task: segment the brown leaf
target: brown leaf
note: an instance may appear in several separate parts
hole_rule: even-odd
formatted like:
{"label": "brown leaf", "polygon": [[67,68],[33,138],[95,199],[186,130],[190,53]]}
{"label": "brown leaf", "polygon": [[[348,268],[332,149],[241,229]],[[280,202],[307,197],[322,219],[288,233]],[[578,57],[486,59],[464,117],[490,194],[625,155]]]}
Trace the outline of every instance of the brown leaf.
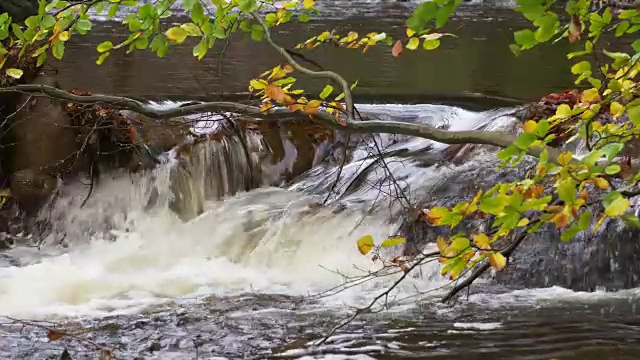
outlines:
{"label": "brown leaf", "polygon": [[401,55],[403,51],[403,45],[400,39],[395,44],[392,49],[392,55],[395,57],[397,57]]}
{"label": "brown leaf", "polygon": [[627,180],[633,177],[634,175],[632,168],[631,162],[631,158],[628,156],[623,156],[620,162],[621,171],[620,172],[624,180]]}
{"label": "brown leaf", "polygon": [[270,98],[281,104],[285,102],[286,96],[286,95],[284,91],[280,86],[270,84],[265,87],[266,95]]}
{"label": "brown leaf", "polygon": [[47,338],[51,341],[56,341],[61,339],[64,335],[64,333],[54,330],[49,330],[49,331],[47,334]]}
{"label": "brown leaf", "polygon": [[570,43],[573,43],[580,40],[581,37],[582,27],[579,16],[577,15],[573,15],[571,22],[569,26],[568,35],[568,39]]}
{"label": "brown leaf", "polygon": [[569,224],[569,216],[564,212],[560,212],[555,216],[554,221],[558,229],[563,228]]}
{"label": "brown leaf", "polygon": [[99,360],[110,360],[114,359],[113,355],[110,349],[103,349],[100,351],[100,355]]}

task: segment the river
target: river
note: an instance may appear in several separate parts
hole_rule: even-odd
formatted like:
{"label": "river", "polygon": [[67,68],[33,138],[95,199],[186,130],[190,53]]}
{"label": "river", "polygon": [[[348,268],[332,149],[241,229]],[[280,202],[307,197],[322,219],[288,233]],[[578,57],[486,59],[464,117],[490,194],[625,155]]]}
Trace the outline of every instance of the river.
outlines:
{"label": "river", "polygon": [[[357,252],[355,240],[366,232],[380,240],[396,229],[385,211],[369,211],[378,194],[367,187],[348,194],[337,207],[315,208],[313,203],[324,198],[336,169],[316,169],[286,188],[266,187],[208,203],[206,212],[185,224],[168,208],[170,161],[149,175],[106,179],[82,210],[78,205],[86,197],[86,188],[69,189],[51,212],[67,235],[67,247],[15,248],[5,254],[13,263],[0,268],[0,315],[42,321],[28,326],[8,320],[0,322],[0,357],[6,359],[59,359],[65,347],[73,359],[97,359],[95,347],[81,338],[109,347],[119,359],[582,359],[640,359],[640,317],[636,318],[640,292],[635,289],[611,293],[580,293],[557,287],[513,290],[482,281],[455,304],[440,304],[447,283],[439,274],[439,265],[425,264],[392,293],[390,309],[360,316],[328,338],[322,346],[314,345],[360,306],[365,306],[394,282],[398,275],[379,278],[331,293],[346,277],[359,277],[377,266]],[[562,46],[539,48],[516,59],[507,48],[514,30],[524,23],[501,8],[467,7],[449,26],[459,37],[444,41],[441,49],[433,52],[407,52],[397,60],[385,50],[372,49],[366,56],[343,50],[318,50],[316,61],[360,84],[354,94],[362,111],[391,119],[403,119],[436,125],[446,122],[455,128],[472,128],[487,121],[497,127],[509,123],[508,106],[572,86]],[[69,43],[64,61],[56,64],[63,87],[164,100],[211,99],[220,94],[246,91],[247,81],[280,60],[269,47],[248,41],[231,43],[224,52],[222,66],[218,72],[219,48],[198,64],[189,47],[177,48],[164,60],[144,52],[112,57],[101,68],[94,65],[96,43],[124,36],[116,23],[100,23],[90,35]],[[402,31],[398,17],[407,12],[402,6],[358,3],[365,11],[318,20],[304,26],[283,27],[276,36],[289,46],[324,28],[365,31],[382,27]],[[490,154],[480,154],[469,164],[436,169],[412,164],[392,165],[392,170],[417,193],[427,193],[433,186],[453,176],[473,178],[474,169],[495,165]],[[49,342],[42,326],[55,327],[58,322],[80,335]],[[365,162],[364,158],[353,162],[345,169],[347,180]],[[153,209],[145,208],[153,188],[160,194]],[[403,145],[421,148],[427,143],[404,138]],[[115,228],[105,234],[96,231],[107,221]],[[322,84],[310,82],[307,87],[318,90]],[[384,19],[371,16],[382,13],[394,14]],[[227,164],[226,171],[235,171],[234,164]]]}

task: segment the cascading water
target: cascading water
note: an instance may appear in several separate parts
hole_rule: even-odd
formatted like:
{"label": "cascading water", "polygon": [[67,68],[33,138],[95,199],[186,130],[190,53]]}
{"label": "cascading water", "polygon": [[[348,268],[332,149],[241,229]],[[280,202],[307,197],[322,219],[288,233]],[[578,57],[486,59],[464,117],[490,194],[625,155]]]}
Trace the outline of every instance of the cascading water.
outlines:
{"label": "cascading water", "polygon": [[[297,349],[273,350],[274,346],[303,338],[319,340],[344,316],[352,314],[351,306],[364,306],[396,280],[399,275],[378,278],[326,297],[306,298],[341,284],[346,276],[358,276],[380,267],[356,251],[355,240],[366,233],[379,241],[396,232],[400,222],[389,217],[389,199],[375,187],[386,176],[382,171],[364,170],[372,160],[366,142],[353,153],[327,206],[320,206],[331,188],[338,169],[321,164],[296,179],[288,188],[264,186],[253,189],[259,156],[265,150],[259,138],[248,139],[246,147],[233,138],[195,144],[185,157],[176,159],[175,150],[163,155],[156,169],[140,174],[103,177],[84,207],[80,207],[86,196],[86,187],[66,186],[47,216],[56,221],[53,234],[42,250],[16,248],[6,253],[23,264],[0,269],[0,315],[77,322],[96,329],[88,336],[119,351],[123,358],[184,359],[199,353],[205,358],[271,358],[276,353],[285,358],[333,358],[329,354],[396,354],[399,358],[413,354],[427,355],[442,344],[437,341],[415,344],[403,334],[423,331],[404,322],[436,312],[427,331],[445,334],[438,337],[455,337],[479,331],[502,331],[502,319],[449,308],[424,308],[414,297],[445,285],[436,264],[426,264],[392,293],[395,311],[353,322],[349,335],[332,336],[323,348],[299,342]],[[462,166],[427,167],[418,156],[442,148],[439,143],[402,137],[378,136],[378,145],[388,154],[387,163],[395,177],[414,198],[424,198],[437,185],[482,167],[495,167],[495,161],[481,150]],[[371,105],[358,107],[365,116],[423,123],[456,130],[477,128],[502,129],[512,126],[511,109],[476,113],[446,106],[424,105]],[[0,342],[0,358],[43,358],[61,353],[55,344],[31,348],[26,339],[14,335]],[[509,311],[505,304],[521,302],[522,295],[534,303],[562,296],[574,300],[576,294],[553,288],[542,293],[534,291],[495,296],[503,313]],[[485,306],[493,297],[481,294],[472,296],[471,303]],[[117,337],[99,329],[106,323],[119,328]],[[91,350],[78,350],[74,358],[94,358]],[[484,346],[467,337],[471,347]],[[412,157],[402,157],[402,150],[412,152]],[[210,337],[199,347],[200,336]],[[579,299],[589,302],[601,295]],[[57,245],[63,236],[66,249]]]}

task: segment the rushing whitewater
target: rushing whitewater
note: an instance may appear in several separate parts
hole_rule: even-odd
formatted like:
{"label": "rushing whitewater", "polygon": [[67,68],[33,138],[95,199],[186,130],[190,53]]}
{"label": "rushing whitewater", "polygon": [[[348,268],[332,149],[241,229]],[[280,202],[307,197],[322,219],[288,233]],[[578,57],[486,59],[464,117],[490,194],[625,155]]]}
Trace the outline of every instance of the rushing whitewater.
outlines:
{"label": "rushing whitewater", "polygon": [[[239,176],[249,165],[243,156],[221,156],[233,146],[211,142],[196,154],[191,154],[187,169],[176,176],[176,169],[185,168],[169,156],[154,171],[138,175],[126,175],[104,178],[84,207],[78,206],[87,195],[84,187],[66,187],[48,215],[55,220],[55,231],[42,250],[18,248],[8,253],[27,265],[0,269],[0,314],[26,317],[110,314],[114,311],[134,311],[140,307],[190,296],[213,294],[231,296],[247,292],[295,295],[318,293],[340,284],[345,276],[361,275],[377,266],[357,252],[355,240],[365,234],[371,234],[379,241],[394,233],[399,224],[388,221],[388,210],[368,211],[379,193],[364,186],[342,198],[342,206],[319,207],[336,175],[336,169],[318,166],[289,188],[265,187],[247,192],[241,191],[243,176]],[[362,112],[384,118],[401,116],[408,120],[459,129],[478,127],[501,113],[474,113],[454,108],[424,105],[420,106],[362,106]],[[434,174],[431,169],[415,167],[406,162],[391,165],[393,172],[417,189],[440,179],[446,169]],[[343,171],[342,180],[335,192],[341,194],[345,185],[358,173],[358,168],[368,161],[364,148]],[[331,301],[359,304],[372,294],[360,288],[347,291]],[[415,149],[438,146],[423,140],[408,139],[392,146]],[[416,285],[425,288],[436,286],[425,279],[407,280],[407,291]],[[217,200],[220,193],[237,195]],[[368,286],[379,289],[383,284],[372,282]],[[423,274],[433,274],[435,269],[424,269]],[[65,251],[58,246],[61,242],[68,247]],[[382,175],[371,173],[370,178]]]}

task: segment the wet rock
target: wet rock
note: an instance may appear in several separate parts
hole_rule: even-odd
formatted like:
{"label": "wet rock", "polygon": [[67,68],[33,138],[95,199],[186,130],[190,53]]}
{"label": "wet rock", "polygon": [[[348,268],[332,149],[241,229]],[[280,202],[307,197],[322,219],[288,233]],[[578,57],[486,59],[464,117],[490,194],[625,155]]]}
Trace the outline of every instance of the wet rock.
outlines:
{"label": "wet rock", "polygon": [[57,178],[43,171],[34,169],[24,169],[15,172],[12,177],[11,193],[21,208],[27,212],[32,214],[35,212],[51,198],[57,188],[58,182]]}

